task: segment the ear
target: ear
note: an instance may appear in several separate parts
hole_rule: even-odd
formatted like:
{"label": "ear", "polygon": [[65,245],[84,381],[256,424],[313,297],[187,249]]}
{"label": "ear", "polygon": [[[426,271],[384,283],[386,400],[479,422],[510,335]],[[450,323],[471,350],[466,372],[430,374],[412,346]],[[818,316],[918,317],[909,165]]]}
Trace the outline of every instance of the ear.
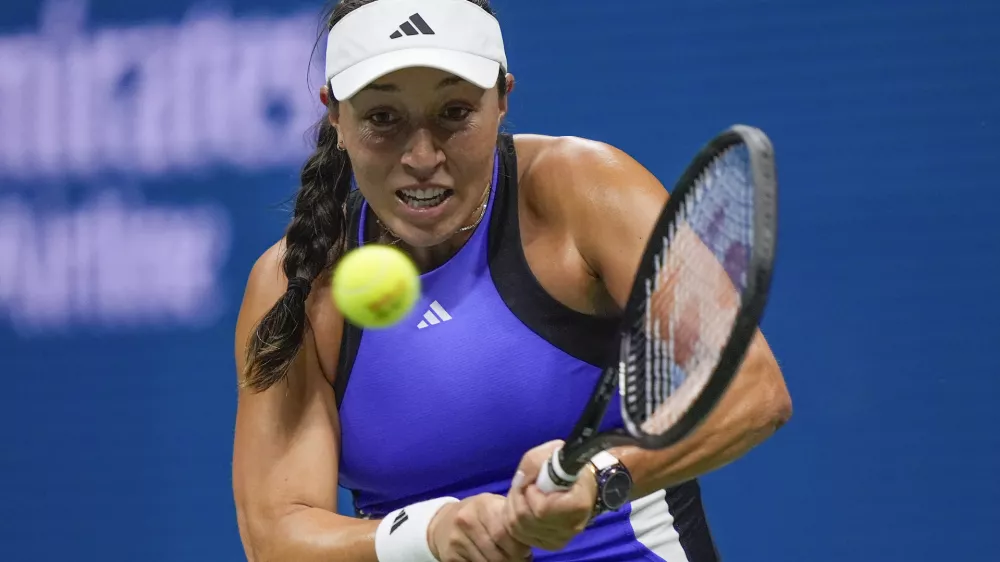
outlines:
{"label": "ear", "polygon": [[509,98],[514,89],[515,81],[513,74],[508,73],[505,78],[506,95],[503,96],[499,101],[499,121],[502,123],[509,109]]}
{"label": "ear", "polygon": [[333,127],[337,129],[338,137],[340,136],[339,123],[339,104],[335,104],[331,107],[330,103],[331,99],[328,86],[324,85],[320,90],[320,100],[324,107],[328,107],[328,120]]}

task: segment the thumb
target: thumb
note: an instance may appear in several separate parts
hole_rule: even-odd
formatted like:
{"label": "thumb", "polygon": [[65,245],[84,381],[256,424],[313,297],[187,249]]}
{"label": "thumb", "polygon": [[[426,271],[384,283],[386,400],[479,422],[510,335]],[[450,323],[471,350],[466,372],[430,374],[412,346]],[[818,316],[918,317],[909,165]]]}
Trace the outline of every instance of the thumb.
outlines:
{"label": "thumb", "polygon": [[534,448],[524,454],[519,464],[516,474],[512,483],[512,488],[522,488],[533,483],[537,480],[539,473],[554,451],[560,448],[565,443],[561,440],[554,440]]}

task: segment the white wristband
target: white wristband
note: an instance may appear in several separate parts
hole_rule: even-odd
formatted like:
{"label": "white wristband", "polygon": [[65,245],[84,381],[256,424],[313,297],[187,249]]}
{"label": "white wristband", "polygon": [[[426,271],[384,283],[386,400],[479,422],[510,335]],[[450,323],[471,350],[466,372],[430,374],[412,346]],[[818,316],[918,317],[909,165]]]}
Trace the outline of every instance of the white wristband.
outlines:
{"label": "white wristband", "polygon": [[389,513],[380,523],[375,534],[375,542],[376,554],[379,562],[438,562],[430,550],[427,534],[429,524],[440,508],[447,504],[460,501],[452,497],[443,497],[417,503]]}

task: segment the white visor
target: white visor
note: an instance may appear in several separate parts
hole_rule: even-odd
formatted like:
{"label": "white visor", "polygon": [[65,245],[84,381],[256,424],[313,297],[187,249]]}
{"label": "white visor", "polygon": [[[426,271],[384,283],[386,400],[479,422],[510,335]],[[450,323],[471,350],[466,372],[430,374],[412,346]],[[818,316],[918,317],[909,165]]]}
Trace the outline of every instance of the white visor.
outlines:
{"label": "white visor", "polygon": [[413,67],[435,68],[455,75],[485,89],[493,87],[497,82],[501,68],[508,68],[499,22],[479,6],[467,0],[377,0],[353,11],[336,24],[329,32],[326,53],[326,79],[331,85],[333,97],[338,100],[346,100],[374,81],[397,70]]}

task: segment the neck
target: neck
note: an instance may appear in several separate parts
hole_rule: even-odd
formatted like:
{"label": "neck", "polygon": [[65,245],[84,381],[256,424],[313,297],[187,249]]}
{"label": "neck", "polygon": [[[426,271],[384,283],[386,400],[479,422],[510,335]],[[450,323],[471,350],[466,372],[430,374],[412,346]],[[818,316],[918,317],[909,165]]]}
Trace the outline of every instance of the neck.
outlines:
{"label": "neck", "polygon": [[413,259],[421,273],[435,269],[449,260],[468,242],[475,230],[456,234],[440,244],[428,247],[412,247],[403,240],[397,245]]}

